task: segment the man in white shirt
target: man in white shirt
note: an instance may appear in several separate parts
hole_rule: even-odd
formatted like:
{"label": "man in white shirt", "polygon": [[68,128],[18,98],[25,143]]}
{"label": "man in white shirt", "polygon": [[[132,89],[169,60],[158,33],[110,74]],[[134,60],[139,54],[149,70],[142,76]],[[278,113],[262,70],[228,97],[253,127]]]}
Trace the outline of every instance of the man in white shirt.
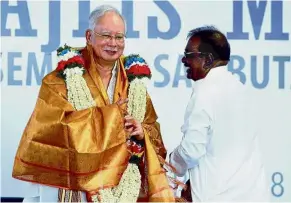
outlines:
{"label": "man in white shirt", "polygon": [[177,170],[177,176],[183,176],[189,171],[192,198],[193,202],[214,202],[218,201],[231,202],[239,202],[269,201],[269,194],[265,178],[265,174],[260,152],[258,140],[258,135],[256,131],[255,117],[252,110],[253,103],[248,95],[246,88],[237,78],[228,71],[226,66],[230,58],[230,46],[224,34],[212,26],[206,26],[189,31],[188,41],[182,61],[187,69],[187,78],[195,81],[194,88],[190,101],[187,107],[182,128],[183,138],[180,144],[170,155],[170,162]]}

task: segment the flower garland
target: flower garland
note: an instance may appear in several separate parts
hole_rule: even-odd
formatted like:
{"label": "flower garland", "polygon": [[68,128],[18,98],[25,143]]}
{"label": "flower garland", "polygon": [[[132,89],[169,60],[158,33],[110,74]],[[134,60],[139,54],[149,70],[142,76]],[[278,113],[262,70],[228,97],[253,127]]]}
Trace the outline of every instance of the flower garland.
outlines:
{"label": "flower garland", "polygon": [[78,51],[66,45],[64,47],[60,47],[57,51],[57,55],[59,60],[57,67],[58,75],[65,79],[66,84],[68,92],[68,101],[74,106],[76,110],[81,110],[89,108],[96,105],[92,97],[89,89],[84,78],[82,76],[85,71],[84,66],[84,61],[82,57]]}
{"label": "flower garland", "polygon": [[129,101],[128,102],[128,110],[127,108],[128,113],[140,122],[143,122],[146,110],[146,102],[147,90],[146,85],[149,80],[151,77],[151,73],[150,69],[145,60],[138,55],[130,55],[126,57],[125,58],[125,67],[128,78],[130,83],[128,97]]}
{"label": "flower garland", "polygon": [[[99,199],[97,194],[93,198],[94,202],[136,202],[138,198],[141,186],[141,175],[138,168],[138,164],[142,161],[142,159],[144,152],[144,145],[142,141],[137,140],[133,137],[127,140],[127,144],[128,150],[131,154],[128,166],[123,174],[118,186],[111,188],[104,189],[99,191]],[[138,55],[130,55],[124,58],[124,65],[127,75],[128,79],[130,83],[128,93],[128,99],[127,112],[137,120],[140,122],[143,122],[146,110],[146,98],[147,94],[146,87],[146,83],[151,77],[151,72],[145,60]]]}
{"label": "flower garland", "polygon": [[[68,101],[74,106],[76,110],[80,110],[92,107],[96,105],[84,78],[83,75],[85,71],[84,66],[84,61],[79,51],[64,44],[64,47],[60,47],[57,51],[57,55],[59,59],[57,67],[58,75],[65,80],[68,92]],[[135,139],[136,138],[130,138],[127,142],[128,151],[132,154],[131,155],[128,166],[123,174],[119,183],[116,187],[103,189],[99,190],[97,195],[92,195],[92,202],[136,202],[139,195],[141,184],[141,176],[138,167],[138,165],[142,159],[144,152],[143,142]],[[142,122],[144,118],[146,109],[146,82],[151,76],[150,70],[145,61],[138,55],[131,55],[125,58],[125,66],[129,81],[130,80],[128,110],[129,114],[131,115],[140,122]]]}
{"label": "flower garland", "polygon": [[99,194],[92,196],[92,201],[98,203],[104,203],[111,202],[115,203],[122,202],[136,202],[138,198],[140,190],[141,184],[141,177],[138,166],[144,153],[143,144],[133,138],[127,140],[127,145],[128,149],[131,154],[131,159],[130,157],[129,163],[126,169],[123,174],[119,183],[116,187],[102,189],[98,191]]}

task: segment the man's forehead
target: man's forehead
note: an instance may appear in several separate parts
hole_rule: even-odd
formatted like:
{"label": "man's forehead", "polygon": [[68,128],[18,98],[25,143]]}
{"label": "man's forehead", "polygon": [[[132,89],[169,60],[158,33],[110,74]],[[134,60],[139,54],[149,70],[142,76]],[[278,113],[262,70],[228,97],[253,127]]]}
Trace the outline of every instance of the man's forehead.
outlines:
{"label": "man's forehead", "polygon": [[104,31],[124,33],[125,29],[125,25],[123,20],[118,14],[108,11],[110,12],[106,12],[102,17],[101,16],[97,22],[96,27],[100,30]]}
{"label": "man's forehead", "polygon": [[199,46],[201,41],[199,37],[191,37],[188,41],[186,48],[186,50],[193,50],[198,49]]}
{"label": "man's forehead", "polygon": [[97,32],[108,33],[120,34],[124,34],[125,28],[122,26],[113,26],[109,24],[101,24],[100,23],[96,24],[96,28],[95,26]]}
{"label": "man's forehead", "polygon": [[201,40],[200,37],[194,36],[190,38],[189,41],[193,42],[191,43],[196,43],[197,44],[198,43],[199,44]]}

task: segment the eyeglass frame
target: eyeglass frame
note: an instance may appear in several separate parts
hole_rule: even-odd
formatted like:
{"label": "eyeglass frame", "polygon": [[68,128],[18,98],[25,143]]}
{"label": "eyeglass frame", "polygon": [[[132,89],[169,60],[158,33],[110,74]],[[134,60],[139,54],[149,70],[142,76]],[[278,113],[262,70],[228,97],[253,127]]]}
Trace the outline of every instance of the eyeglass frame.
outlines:
{"label": "eyeglass frame", "polygon": [[[184,57],[187,59],[193,59],[197,57],[201,58],[206,56],[213,55],[211,53],[203,52],[186,52],[185,50],[184,55]],[[197,56],[190,57],[188,56],[191,55],[195,55]]]}
{"label": "eyeglass frame", "polygon": [[[108,42],[112,40],[113,40],[113,37],[117,43],[122,44],[124,43],[126,36],[126,35],[121,33],[119,34],[123,36],[122,37],[120,40],[117,38],[120,37],[122,36],[113,35],[108,34],[110,33],[106,34],[102,34],[97,32],[93,30],[91,30],[94,35],[95,33],[95,35],[100,37],[104,39],[102,40]],[[108,37],[110,38],[105,38]]]}

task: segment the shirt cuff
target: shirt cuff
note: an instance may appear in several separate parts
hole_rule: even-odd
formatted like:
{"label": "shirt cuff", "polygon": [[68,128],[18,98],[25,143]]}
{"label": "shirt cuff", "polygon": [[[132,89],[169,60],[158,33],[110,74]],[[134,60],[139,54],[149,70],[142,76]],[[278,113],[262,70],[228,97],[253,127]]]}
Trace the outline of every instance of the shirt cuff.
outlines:
{"label": "shirt cuff", "polygon": [[182,157],[179,152],[179,147],[177,148],[169,155],[169,159],[170,163],[176,170],[176,175],[180,177],[182,177],[186,174],[187,170],[188,170],[187,165],[183,158]]}

